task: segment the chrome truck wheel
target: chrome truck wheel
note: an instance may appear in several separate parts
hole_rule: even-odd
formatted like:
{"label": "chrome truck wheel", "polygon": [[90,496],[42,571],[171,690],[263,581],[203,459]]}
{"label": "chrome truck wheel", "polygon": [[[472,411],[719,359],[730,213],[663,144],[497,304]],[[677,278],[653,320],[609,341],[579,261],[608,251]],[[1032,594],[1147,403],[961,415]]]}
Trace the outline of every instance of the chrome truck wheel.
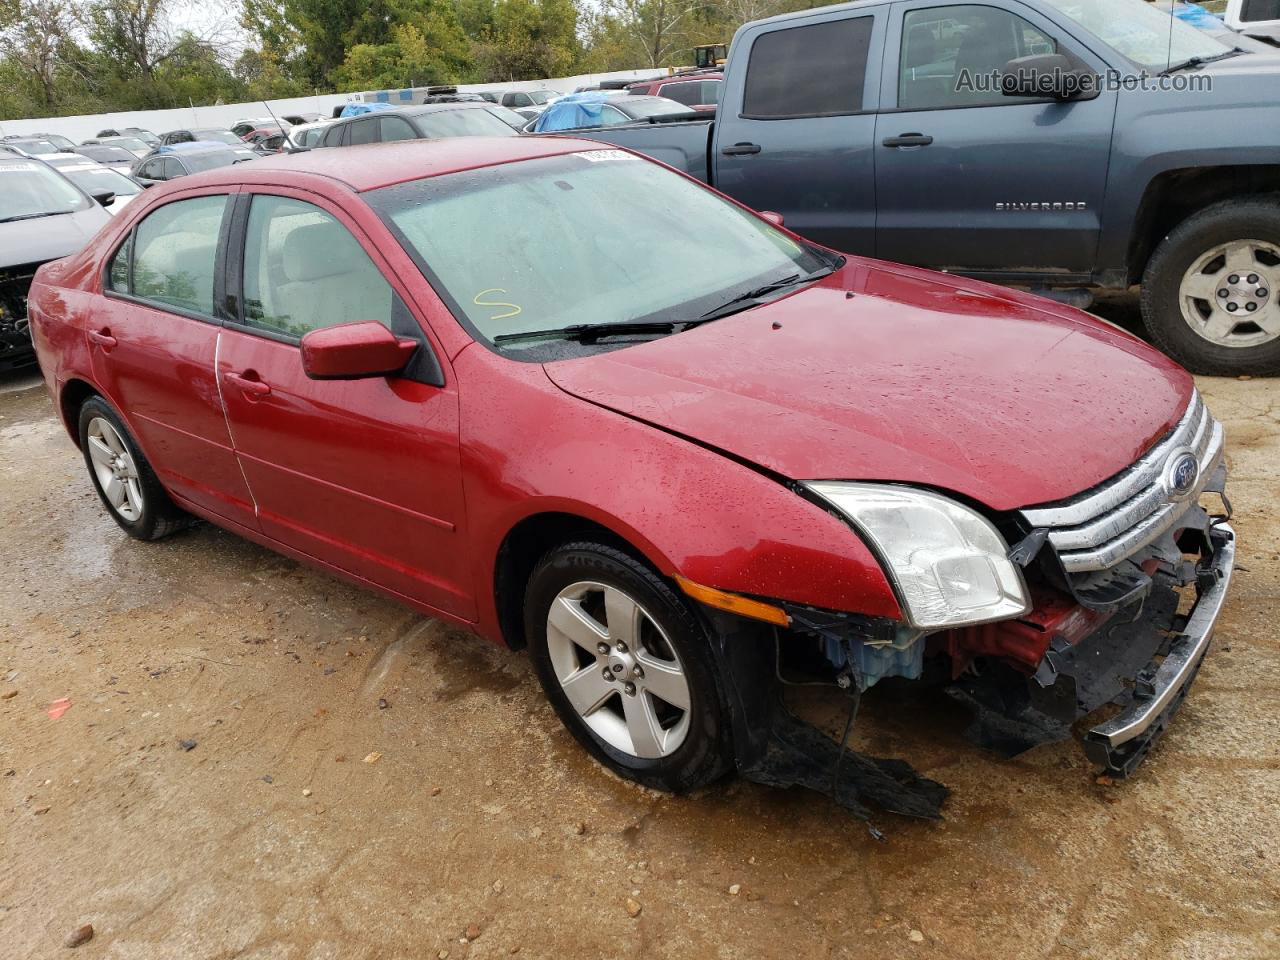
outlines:
{"label": "chrome truck wheel", "polygon": [[1200,256],[1185,272],[1180,286],[1179,297],[1183,319],[1202,339],[1229,348],[1245,348],[1267,343],[1280,337],[1280,245],[1249,239],[1214,246]]}
{"label": "chrome truck wheel", "polygon": [[1237,198],[1213,204],[1186,218],[1157,243],[1142,276],[1141,305],[1144,323],[1154,344],[1194,373],[1223,376],[1280,374],[1280,194]]}

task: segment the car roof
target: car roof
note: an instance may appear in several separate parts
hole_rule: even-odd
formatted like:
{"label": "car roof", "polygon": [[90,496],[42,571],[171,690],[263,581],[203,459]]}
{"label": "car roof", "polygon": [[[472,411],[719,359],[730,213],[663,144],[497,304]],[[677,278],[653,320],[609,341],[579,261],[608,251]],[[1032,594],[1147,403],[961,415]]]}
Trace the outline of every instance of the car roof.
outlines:
{"label": "car roof", "polygon": [[205,141],[197,140],[180,143],[165,145],[155,148],[153,155],[165,155],[230,151],[240,151],[249,152],[249,148],[215,141]]}
{"label": "car roof", "polygon": [[312,174],[338,181],[359,192],[408,181],[438,176],[470,169],[589,150],[610,149],[592,141],[558,137],[458,137],[432,140],[416,140],[307,151],[303,153],[276,155],[245,164],[198,174],[202,182],[231,184],[278,183],[282,175]]}
{"label": "car roof", "polygon": [[629,95],[624,98],[611,99],[607,102],[626,111],[648,102],[657,103],[670,103],[691,111],[691,108],[664,97],[651,95]]}

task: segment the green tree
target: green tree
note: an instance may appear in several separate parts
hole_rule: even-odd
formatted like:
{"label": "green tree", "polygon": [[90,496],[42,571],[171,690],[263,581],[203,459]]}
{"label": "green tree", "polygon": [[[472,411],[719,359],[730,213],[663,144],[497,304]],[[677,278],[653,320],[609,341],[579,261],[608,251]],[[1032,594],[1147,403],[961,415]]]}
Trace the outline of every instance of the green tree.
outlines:
{"label": "green tree", "polygon": [[489,81],[509,81],[539,79],[571,74],[581,61],[582,49],[577,36],[579,12],[571,0],[497,0],[492,4],[490,20],[473,46],[473,54],[480,76]]}

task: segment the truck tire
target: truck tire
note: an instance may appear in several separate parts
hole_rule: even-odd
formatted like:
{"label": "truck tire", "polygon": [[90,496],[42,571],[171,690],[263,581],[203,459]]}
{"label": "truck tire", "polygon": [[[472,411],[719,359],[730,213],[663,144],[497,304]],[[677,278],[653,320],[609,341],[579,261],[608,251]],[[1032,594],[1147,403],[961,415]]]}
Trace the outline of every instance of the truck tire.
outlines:
{"label": "truck tire", "polygon": [[1148,332],[1158,347],[1193,373],[1219,376],[1280,374],[1280,196],[1259,196],[1219,202],[1184,220],[1161,241],[1147,265],[1142,281],[1141,310]]}
{"label": "truck tire", "polygon": [[678,793],[705,786],[732,770],[731,722],[720,676],[705,627],[686,599],[645,564],[613,546],[586,541],[565,544],[550,551],[534,569],[525,591],[524,620],[531,658],[544,691],[566,728],[593,757],[617,774],[648,787]]}

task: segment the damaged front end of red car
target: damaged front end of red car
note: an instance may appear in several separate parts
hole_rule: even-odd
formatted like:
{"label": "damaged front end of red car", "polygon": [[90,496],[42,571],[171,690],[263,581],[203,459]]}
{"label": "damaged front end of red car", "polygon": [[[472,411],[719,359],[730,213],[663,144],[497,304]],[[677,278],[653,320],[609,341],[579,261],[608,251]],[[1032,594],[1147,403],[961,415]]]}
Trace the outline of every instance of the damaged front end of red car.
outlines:
{"label": "damaged front end of red car", "polygon": [[[946,630],[922,631],[895,621],[785,605],[790,625],[774,634],[774,649],[734,641],[732,631],[722,625],[724,661],[730,665],[735,706],[744,723],[737,747],[740,772],[747,778],[779,786],[803,785],[826,793],[861,817],[869,816],[868,803],[908,816],[938,818],[947,790],[901,761],[873,758],[845,749],[861,694],[884,679],[895,677],[935,685],[971,711],[968,738],[1007,757],[1072,737],[1080,721],[1095,712],[1099,719],[1080,731],[1085,753],[1110,777],[1128,777],[1147,756],[1183,700],[1208,649],[1231,579],[1236,544],[1225,492],[1224,432],[1196,394],[1190,406],[1174,429],[1124,472],[1067,501],[1025,508],[992,518],[1010,547],[1007,555],[1023,577],[1029,601],[1019,616]],[[782,692],[789,682],[812,682],[817,676],[848,691],[852,699],[844,741],[839,744],[795,718],[784,706]]]}

